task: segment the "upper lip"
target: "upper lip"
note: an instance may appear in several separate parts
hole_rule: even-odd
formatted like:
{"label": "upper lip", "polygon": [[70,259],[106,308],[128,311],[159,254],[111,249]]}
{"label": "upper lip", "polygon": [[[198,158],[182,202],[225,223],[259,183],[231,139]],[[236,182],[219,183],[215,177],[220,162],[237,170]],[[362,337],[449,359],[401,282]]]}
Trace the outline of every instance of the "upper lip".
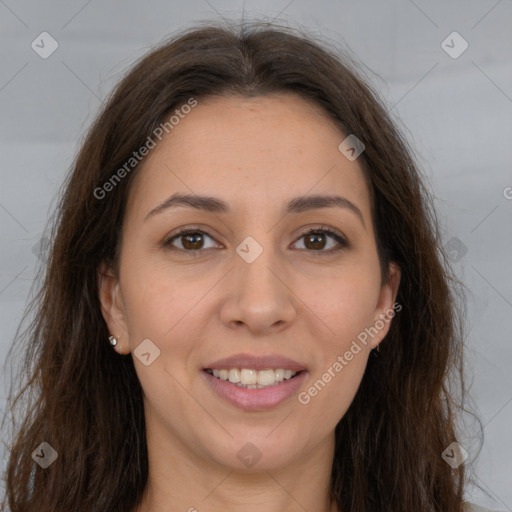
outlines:
{"label": "upper lip", "polygon": [[287,369],[298,372],[307,369],[304,365],[294,360],[277,354],[263,355],[252,355],[243,353],[217,360],[204,367],[204,369],[230,369],[230,368],[262,370],[271,368],[276,369]]}

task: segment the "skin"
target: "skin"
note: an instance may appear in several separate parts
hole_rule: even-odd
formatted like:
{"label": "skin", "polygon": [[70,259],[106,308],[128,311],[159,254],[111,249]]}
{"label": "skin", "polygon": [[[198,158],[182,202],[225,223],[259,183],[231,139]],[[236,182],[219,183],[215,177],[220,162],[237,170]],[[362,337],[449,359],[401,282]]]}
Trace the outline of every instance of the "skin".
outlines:
{"label": "skin", "polygon": [[[100,296],[103,314],[111,333],[120,338],[115,350],[120,354],[131,354],[144,339],[149,339],[160,349],[160,356],[147,367],[134,357],[137,374],[143,388],[150,471],[148,489],[138,512],[243,510],[277,512],[338,510],[329,503],[329,481],[334,451],[334,430],[356,394],[371,350],[376,347],[388,332],[390,320],[326,386],[304,406],[294,395],[278,406],[264,411],[245,411],[223,400],[205,383],[200,372],[210,362],[242,352],[283,355],[306,364],[309,372],[300,392],[308,389],[350,346],[359,334],[393,308],[400,279],[400,269],[392,264],[390,282],[382,286],[371,215],[369,192],[358,160],[349,161],[337,148],[345,136],[317,106],[290,93],[256,98],[220,97],[201,100],[150,153],[130,191],[123,228],[118,276],[105,264],[99,270]],[[217,197],[229,203],[232,213],[214,213],[180,206],[144,218],[174,192],[202,194]],[[328,207],[283,216],[280,209],[293,197],[314,194],[340,194],[359,207],[364,222],[348,208]],[[183,237],[164,248],[161,243],[180,228],[189,226],[207,231],[201,251],[191,257]],[[333,252],[340,244],[328,234],[318,249],[302,234],[323,225],[335,229],[348,239],[350,246]],[[249,265],[234,250],[249,235],[264,249],[261,255]],[[252,442],[263,456],[251,469],[244,466],[236,456],[245,443]]]}

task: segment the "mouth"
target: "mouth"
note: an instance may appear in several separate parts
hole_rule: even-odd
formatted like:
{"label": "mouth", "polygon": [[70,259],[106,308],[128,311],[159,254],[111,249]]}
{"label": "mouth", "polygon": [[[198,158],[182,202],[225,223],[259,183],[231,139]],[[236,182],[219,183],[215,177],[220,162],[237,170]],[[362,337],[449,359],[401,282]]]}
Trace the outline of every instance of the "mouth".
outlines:
{"label": "mouth", "polygon": [[246,389],[262,389],[277,386],[284,382],[294,378],[305,370],[295,371],[288,369],[278,368],[274,369],[272,368],[260,370],[245,368],[235,368],[217,369],[205,368],[205,372],[217,379],[228,382],[238,387]]}
{"label": "mouth", "polygon": [[278,406],[296,394],[305,381],[308,374],[308,370],[294,371],[289,369],[271,368],[260,370],[245,368],[216,369],[206,368],[201,373],[204,377],[209,388],[213,392],[215,397],[224,401],[239,409],[243,409],[247,411],[264,411]]}

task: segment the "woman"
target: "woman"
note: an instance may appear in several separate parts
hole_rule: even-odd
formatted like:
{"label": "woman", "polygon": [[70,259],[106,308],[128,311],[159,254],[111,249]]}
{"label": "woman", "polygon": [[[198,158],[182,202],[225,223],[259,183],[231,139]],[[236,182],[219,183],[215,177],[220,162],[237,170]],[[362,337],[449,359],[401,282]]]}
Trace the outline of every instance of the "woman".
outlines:
{"label": "woman", "polygon": [[62,195],[45,281],[34,304],[36,314],[28,332],[27,381],[11,407],[32,390],[38,391],[12,444],[7,474],[7,501],[12,511],[131,511],[135,512],[244,510],[344,512],[474,510],[462,501],[465,482],[464,454],[454,429],[457,402],[448,389],[447,378],[455,371],[462,380],[461,320],[431,201],[406,144],[373,92],[340,55],[307,37],[280,28],[255,25],[251,27],[203,27],[187,31],[146,55],[118,85],[85,138]]}

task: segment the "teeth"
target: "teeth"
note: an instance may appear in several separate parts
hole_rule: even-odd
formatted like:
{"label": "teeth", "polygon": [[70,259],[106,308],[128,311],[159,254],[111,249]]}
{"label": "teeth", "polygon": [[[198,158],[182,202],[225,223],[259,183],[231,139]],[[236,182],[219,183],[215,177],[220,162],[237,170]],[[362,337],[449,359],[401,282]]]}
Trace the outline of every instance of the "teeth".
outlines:
{"label": "teeth", "polygon": [[229,381],[232,383],[238,383],[241,381],[240,372],[236,369],[233,368],[229,370]]}
{"label": "teeth", "polygon": [[258,383],[258,373],[256,370],[246,369],[242,369],[241,372],[240,377],[240,381],[242,384],[249,385],[253,385]]}
{"label": "teeth", "polygon": [[266,370],[263,370],[257,373],[257,384],[262,385],[270,385],[274,384],[275,380],[275,374],[274,370],[270,369]]}
{"label": "teeth", "polygon": [[295,376],[297,372],[287,369],[267,369],[259,371],[252,369],[242,368],[241,370],[236,368],[222,369],[207,370],[210,374],[222,380],[226,380],[238,386],[250,389],[266,387],[272,386]]}

